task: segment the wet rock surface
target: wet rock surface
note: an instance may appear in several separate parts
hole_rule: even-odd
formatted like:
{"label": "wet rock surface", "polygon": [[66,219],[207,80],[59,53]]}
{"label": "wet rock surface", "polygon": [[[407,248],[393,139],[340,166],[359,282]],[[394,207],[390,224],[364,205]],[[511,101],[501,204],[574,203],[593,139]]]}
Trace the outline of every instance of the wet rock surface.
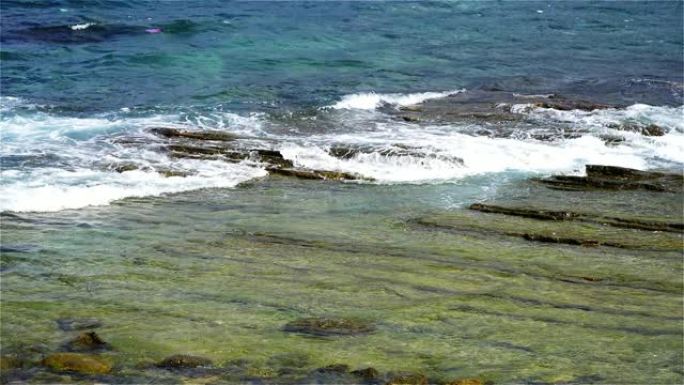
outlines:
{"label": "wet rock surface", "polygon": [[272,174],[291,177],[295,177],[300,179],[323,180],[347,181],[364,180],[372,180],[361,175],[337,171],[316,170],[302,169],[286,168],[268,167],[267,170]]}
{"label": "wet rock surface", "polygon": [[548,178],[540,179],[536,179],[541,183],[551,188],[566,190],[588,190],[593,189],[616,190],[632,190],[639,189],[662,192],[681,192],[684,185],[684,176],[681,174],[652,171],[645,171],[614,166],[586,165],[586,176],[577,176],[559,175]]}
{"label": "wet rock surface", "polygon": [[93,355],[78,353],[55,353],[49,355],[42,360],[42,365],[58,372],[74,372],[84,374],[104,374],[110,372],[112,368],[110,364],[107,361],[100,357]]}
{"label": "wet rock surface", "polygon": [[400,119],[409,122],[452,122],[474,120],[481,122],[504,122],[519,121],[526,119],[524,115],[512,109],[512,105],[528,105],[539,108],[551,108],[564,111],[571,110],[593,111],[593,110],[620,107],[571,98],[553,94],[545,95],[523,95],[501,90],[472,89],[465,92],[453,94],[443,98],[427,100],[420,104],[403,107],[397,110],[388,109],[384,110]]}
{"label": "wet rock surface", "polygon": [[181,130],[173,128],[163,127],[149,129],[151,132],[161,137],[168,138],[183,138],[200,140],[205,141],[233,141],[239,138],[239,136],[223,131],[193,131]]}
{"label": "wet rock surface", "polygon": [[303,318],[290,322],[284,326],[283,330],[287,332],[293,332],[317,336],[347,336],[368,334],[375,330],[374,325],[361,320],[338,318]]}

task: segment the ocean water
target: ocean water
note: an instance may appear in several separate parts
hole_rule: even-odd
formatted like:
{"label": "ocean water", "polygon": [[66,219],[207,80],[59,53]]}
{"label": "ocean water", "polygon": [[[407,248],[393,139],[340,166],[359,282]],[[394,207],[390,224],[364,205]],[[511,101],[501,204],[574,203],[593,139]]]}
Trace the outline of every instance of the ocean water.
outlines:
{"label": "ocean water", "polygon": [[[295,357],[306,370],[342,361],[355,367],[373,366],[385,372],[412,369],[439,379],[477,376],[503,383],[642,382],[675,383],[681,380],[681,262],[671,249],[661,258],[650,251],[556,249],[509,240],[417,231],[407,224],[417,217],[458,210],[475,201],[511,198],[526,190],[525,179],[561,173],[581,175],[587,163],[681,172],[684,165],[684,9],[682,1],[472,2],[31,1],[5,0],[0,3],[0,210],[2,214],[2,352],[21,353],[29,346],[43,345],[42,354],[56,350],[67,336],[54,327],[56,318],[94,317],[105,321],[101,334],[113,344],[118,374],[104,381],[179,381],[167,372],[136,373],[138,364],[178,352],[205,355],[221,365],[240,359],[251,360],[253,372],[245,381],[272,379]],[[221,131],[239,136],[245,146],[278,151],[296,167],[353,173],[363,180],[346,182],[297,180],[270,176],[265,164],[253,158],[231,163],[217,158],[178,157],[164,150],[168,141],[150,130],[155,127]],[[560,110],[521,103],[511,106],[523,119],[496,123],[480,118],[428,122],[398,119],[399,112],[425,101],[499,90],[525,97],[552,94],[616,106],[594,111]],[[279,328],[294,317],[333,314],[378,321],[379,334],[335,340],[314,339],[284,334]],[[595,272],[619,281],[616,287],[580,288],[553,279],[591,276]],[[620,129],[628,125],[661,127],[663,136],[648,136]],[[347,158],[332,155],[335,147],[362,150]],[[639,206],[639,196],[629,196],[617,211]],[[35,382],[80,381],[78,377],[66,379],[34,376]],[[611,194],[597,195],[590,202],[605,202]],[[676,196],[661,207],[678,207]]]}

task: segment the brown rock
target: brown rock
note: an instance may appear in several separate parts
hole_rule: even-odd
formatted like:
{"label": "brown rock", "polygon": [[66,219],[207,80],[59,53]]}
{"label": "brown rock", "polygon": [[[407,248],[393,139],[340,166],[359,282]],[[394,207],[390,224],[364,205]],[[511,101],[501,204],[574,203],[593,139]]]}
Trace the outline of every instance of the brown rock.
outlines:
{"label": "brown rock", "polygon": [[467,378],[465,379],[458,379],[450,382],[445,385],[484,385],[484,382],[478,379],[471,378]]}
{"label": "brown rock", "polygon": [[42,365],[59,372],[75,372],[85,374],[103,374],[111,371],[111,365],[100,357],[85,354],[75,353],[56,353],[48,356],[41,361]]}
{"label": "brown rock", "polygon": [[15,356],[11,355],[4,355],[0,356],[0,370],[6,370],[18,368],[22,367],[23,363],[22,360]]}
{"label": "brown rock", "polygon": [[78,336],[66,344],[66,348],[71,351],[78,351],[83,352],[88,351],[105,350],[110,348],[109,344],[102,340],[94,331],[82,333]]}

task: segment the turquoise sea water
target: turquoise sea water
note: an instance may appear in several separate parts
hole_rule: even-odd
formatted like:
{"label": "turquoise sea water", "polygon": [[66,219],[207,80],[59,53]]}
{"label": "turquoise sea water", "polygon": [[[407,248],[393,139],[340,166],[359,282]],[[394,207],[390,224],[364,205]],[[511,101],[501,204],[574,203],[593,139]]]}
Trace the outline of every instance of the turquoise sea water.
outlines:
{"label": "turquoise sea water", "polygon": [[[358,383],[359,378],[314,370],[332,364],[378,368],[381,384],[400,372],[423,373],[433,384],[471,377],[496,383],[556,384],[571,383],[677,384],[682,382],[682,290],[681,233],[614,228],[600,223],[553,223],[465,211],[472,202],[487,201],[598,213],[603,217],[681,222],[681,192],[552,191],[528,180],[559,173],[582,174],[586,163],[681,172],[684,163],[683,2],[408,2],[14,1],[1,1],[0,70],[1,354],[22,359],[22,368],[2,371],[1,381],[140,383]],[[422,101],[505,91],[527,98],[552,94],[616,106],[597,111],[563,110],[523,104],[508,106],[521,116],[510,121],[474,114],[443,121],[414,121],[400,115]],[[209,130],[237,135],[238,141],[214,144],[245,153],[276,151],[298,168],[352,173],[364,180],[347,182],[296,179],[268,174],[267,165],[252,155],[238,162],[218,156],[182,157],[169,150],[175,141],[153,133],[156,126],[191,132]],[[97,332],[112,348],[96,354],[114,365],[110,374],[91,376],[51,371],[39,365],[43,357],[61,350],[79,331],[62,331],[57,320],[98,320]],[[305,317],[355,318],[375,325],[372,334],[322,338],[284,331],[286,323]],[[510,235],[523,230],[624,242],[629,247],[545,244]],[[170,372],[152,364],[178,352],[211,358],[212,367]],[[648,136],[624,127],[652,127],[662,130],[662,136]],[[335,150],[354,151],[350,156],[334,156]]]}

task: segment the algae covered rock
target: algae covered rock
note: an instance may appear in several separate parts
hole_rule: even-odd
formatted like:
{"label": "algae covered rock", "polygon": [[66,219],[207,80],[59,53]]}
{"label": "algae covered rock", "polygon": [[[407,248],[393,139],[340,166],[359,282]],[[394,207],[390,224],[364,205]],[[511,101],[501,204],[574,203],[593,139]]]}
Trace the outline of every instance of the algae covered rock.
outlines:
{"label": "algae covered rock", "polygon": [[0,370],[6,370],[19,368],[23,366],[23,361],[19,358],[15,356],[11,355],[4,355],[0,356]]}
{"label": "algae covered rock", "polygon": [[313,317],[311,318],[304,318],[293,321],[285,325],[283,330],[287,332],[295,332],[318,336],[343,336],[367,334],[374,331],[375,327],[371,324],[362,320],[338,318]]}
{"label": "algae covered rock", "polygon": [[463,379],[457,379],[453,381],[447,383],[446,385],[483,385],[485,384],[482,380],[474,378],[465,378]]}
{"label": "algae covered rock", "polygon": [[157,367],[169,369],[176,369],[193,368],[205,366],[211,366],[212,362],[210,359],[198,356],[188,355],[182,354],[178,354],[167,357],[158,363]]}
{"label": "algae covered rock", "polygon": [[333,374],[341,374],[348,373],[350,369],[349,365],[343,364],[335,364],[319,368],[314,371],[318,373]]}
{"label": "algae covered rock", "polygon": [[82,333],[71,341],[67,342],[66,347],[68,350],[78,352],[108,350],[111,346],[106,342],[98,335],[94,331]]}
{"label": "algae covered rock", "polygon": [[372,382],[378,380],[380,377],[380,372],[372,367],[367,367],[367,368],[355,370],[350,372],[350,374],[356,377],[361,379],[365,382]]}
{"label": "algae covered rock", "polygon": [[111,371],[111,365],[106,361],[100,357],[92,355],[77,353],[55,353],[48,356],[41,361],[42,365],[59,372],[75,372],[85,374],[104,374]]}
{"label": "algae covered rock", "polygon": [[407,373],[403,374],[396,375],[390,378],[386,385],[427,385],[428,381],[425,375],[414,373]]}

